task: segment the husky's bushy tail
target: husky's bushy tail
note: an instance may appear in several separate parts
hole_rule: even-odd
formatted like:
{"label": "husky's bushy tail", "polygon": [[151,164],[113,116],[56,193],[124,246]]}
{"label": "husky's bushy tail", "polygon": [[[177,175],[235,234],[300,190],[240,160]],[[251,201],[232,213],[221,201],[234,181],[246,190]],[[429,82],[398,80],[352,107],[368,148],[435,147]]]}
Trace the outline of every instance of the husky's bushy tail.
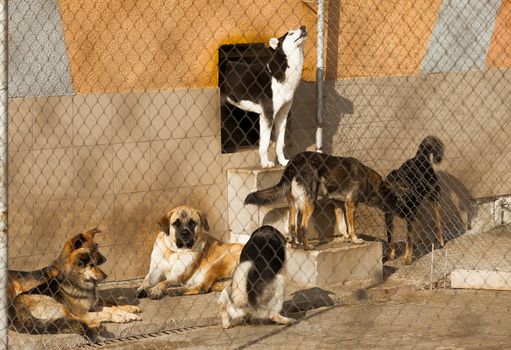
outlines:
{"label": "husky's bushy tail", "polygon": [[429,159],[431,155],[433,159],[433,162],[437,164],[441,162],[443,158],[445,149],[444,145],[440,139],[434,136],[426,136],[422,141],[419,146],[416,157],[425,157]]}

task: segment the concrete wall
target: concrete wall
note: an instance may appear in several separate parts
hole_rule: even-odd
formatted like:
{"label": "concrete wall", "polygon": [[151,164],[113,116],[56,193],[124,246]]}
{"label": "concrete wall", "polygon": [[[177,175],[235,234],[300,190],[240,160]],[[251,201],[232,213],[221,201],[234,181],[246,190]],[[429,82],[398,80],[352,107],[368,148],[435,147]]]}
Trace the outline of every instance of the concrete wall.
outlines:
{"label": "concrete wall", "polygon": [[[160,215],[173,206],[184,203],[198,207],[207,213],[214,236],[228,239],[226,168],[256,166],[259,162],[256,148],[223,155],[220,150],[219,97],[217,88],[207,88],[139,93],[86,95],[11,99],[9,106],[11,121],[10,171],[11,229],[10,263],[12,268],[32,268],[45,264],[60,250],[63,240],[82,228],[97,226],[105,230],[101,242],[109,259],[110,278],[123,279],[143,276],[148,266],[150,249],[157,229],[156,222]],[[509,194],[511,190],[507,172],[511,151],[508,141],[511,87],[505,83],[511,79],[511,70],[492,69],[487,71],[334,81],[327,82],[325,142],[327,151],[336,154],[357,157],[383,175],[413,156],[421,139],[430,134],[440,137],[446,145],[445,161],[438,167],[442,180],[444,220],[448,234],[456,235],[465,232],[471,216],[475,216],[474,199]],[[288,155],[314,148],[315,84],[303,82],[298,90],[290,120]],[[382,214],[362,207],[358,214],[359,232],[383,238]],[[430,210],[425,207],[423,225],[425,231],[432,231]],[[398,221],[398,231],[402,233],[402,226]]]}
{"label": "concrete wall", "polygon": [[107,270],[110,279],[123,279],[141,277],[147,272],[150,252],[157,230],[157,221],[161,215],[174,206],[186,203],[201,209],[207,214],[213,236],[227,239],[226,194],[225,168],[258,164],[258,158],[254,152],[220,155],[219,98],[217,89],[192,89],[143,93],[83,95],[55,97],[14,98],[9,101],[10,125],[9,173],[10,209],[9,262],[12,269],[32,269],[49,263],[57,254],[68,237],[85,228],[98,226],[104,231],[98,238],[108,259]]}
{"label": "concrete wall", "polygon": [[[171,207],[185,202],[206,211],[215,236],[227,238],[226,168],[254,166],[260,163],[255,148],[228,155],[220,154],[219,98],[217,88],[216,51],[221,44],[261,41],[304,23],[309,29],[303,82],[296,96],[289,124],[290,135],[287,152],[291,155],[308,148],[313,150],[315,105],[314,63],[315,59],[315,13],[301,1],[282,0],[270,3],[263,1],[74,1],[12,0],[9,7],[10,93],[10,257],[10,268],[31,269],[47,264],[61,248],[64,239],[84,228],[98,225],[104,232],[101,243],[108,258],[107,268],[111,279],[141,277],[147,270],[158,217]],[[473,199],[510,194],[511,187],[507,172],[509,150],[510,66],[508,16],[511,2],[469,0],[465,7],[449,0],[383,2],[376,0],[358,0],[345,3],[330,0],[327,18],[327,65],[325,142],[327,151],[340,155],[355,156],[384,175],[414,154],[421,139],[430,133],[439,137],[446,143],[446,159],[439,167],[443,189],[442,204],[447,231],[454,234],[463,233],[473,211]],[[359,212],[359,230],[376,236],[382,234],[382,214],[364,209]],[[430,221],[426,209],[425,226]],[[441,30],[455,27],[455,32]]]}
{"label": "concrete wall", "polygon": [[[447,233],[454,235],[460,234],[470,227],[470,218],[478,215],[474,200],[508,195],[511,191],[511,184],[509,180],[509,165],[511,161],[511,146],[508,141],[511,134],[510,122],[511,108],[511,89],[509,84],[511,73],[510,69],[487,69],[489,70],[453,73],[425,74],[414,76],[390,77],[330,81],[326,83],[326,95],[324,139],[326,151],[338,155],[354,156],[384,175],[414,155],[421,140],[428,135],[435,135],[445,143],[446,151],[444,160],[438,167],[443,191],[442,200],[443,215]],[[315,127],[312,115],[315,103],[313,83],[303,83],[299,90],[301,106],[310,105],[309,109],[294,109],[292,124],[292,152],[314,148]],[[360,231],[383,237],[383,217],[380,213],[363,209],[360,214]],[[423,208],[425,230],[432,231],[431,210]]]}

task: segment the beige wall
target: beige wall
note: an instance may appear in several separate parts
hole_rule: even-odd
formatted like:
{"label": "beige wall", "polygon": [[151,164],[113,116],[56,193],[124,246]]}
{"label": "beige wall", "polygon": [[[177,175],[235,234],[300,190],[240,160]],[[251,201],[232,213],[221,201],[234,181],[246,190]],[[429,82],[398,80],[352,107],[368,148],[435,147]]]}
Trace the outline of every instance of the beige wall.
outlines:
{"label": "beige wall", "polygon": [[[66,238],[84,228],[98,226],[104,231],[100,241],[109,260],[107,264],[111,279],[124,279],[144,276],[148,267],[150,250],[157,229],[156,221],[163,212],[176,205],[187,203],[206,211],[215,236],[227,239],[226,168],[256,166],[260,162],[256,149],[223,156],[220,150],[219,94],[214,88],[139,93],[87,95],[14,99],[9,102],[10,121],[10,268],[30,269],[46,264],[57,254]],[[511,70],[495,70],[472,72],[326,82],[325,137],[326,152],[357,157],[384,175],[413,155],[421,139],[428,134],[439,136],[446,145],[445,160],[439,167],[443,189],[444,222],[451,232],[462,232],[473,210],[472,199],[509,194],[511,189],[508,173],[511,150],[508,140],[511,133],[509,121],[511,88],[505,82],[511,80]],[[298,90],[290,119],[288,155],[314,148],[315,84],[303,82]],[[381,212],[361,210],[359,214],[359,231],[383,236]]]}
{"label": "beige wall", "polygon": [[[511,78],[511,69],[491,69],[483,72],[479,71],[443,74],[425,74],[417,76],[365,79],[353,79],[327,83],[325,114],[326,121],[325,142],[328,150],[335,154],[347,154],[357,157],[384,174],[414,155],[422,138],[430,134],[437,136],[444,141],[446,149],[445,160],[438,168],[450,173],[468,188],[473,196],[479,198],[511,193],[511,184],[508,180],[508,170],[511,163],[511,147],[508,141],[511,134],[510,122],[511,106],[509,98],[511,90],[508,83]],[[293,149],[299,150],[314,145],[314,120],[306,115],[302,117],[297,112],[293,125],[301,126],[294,133],[293,140],[298,140]],[[314,107],[313,84],[303,84],[301,88],[302,94],[307,96],[307,103]]]}
{"label": "beige wall", "polygon": [[254,152],[226,155],[220,155],[219,122],[219,97],[217,89],[202,89],[142,93],[87,95],[14,99],[9,101],[10,125],[10,164],[9,168],[10,214],[10,269],[29,269],[47,265],[59,252],[66,238],[85,228],[98,226],[104,231],[98,238],[108,259],[107,269],[110,279],[125,279],[143,276],[147,272],[150,252],[157,228],[157,219],[171,207],[185,203],[198,207],[206,213],[214,235],[220,238],[227,238],[225,183],[225,168],[236,166],[255,165],[259,161]]}
{"label": "beige wall", "polygon": [[[442,74],[425,74],[417,76],[330,81],[326,82],[326,94],[324,140],[326,151],[338,155],[354,156],[384,175],[401,164],[407,159],[413,157],[422,138],[428,135],[438,136],[445,144],[446,150],[444,161],[438,167],[443,191],[442,195],[443,221],[451,235],[465,232],[469,218],[478,214],[473,199],[510,195],[511,191],[510,171],[511,157],[511,119],[510,88],[511,69],[491,69],[484,71]],[[298,91],[298,104],[293,108],[292,125],[292,152],[297,152],[307,148],[314,149],[315,126],[313,115],[315,103],[315,84],[303,83]],[[359,231],[384,238],[383,217],[378,211],[362,209],[359,213]],[[432,233],[432,217],[429,209],[425,207],[423,229]],[[398,222],[402,233],[402,223]]]}

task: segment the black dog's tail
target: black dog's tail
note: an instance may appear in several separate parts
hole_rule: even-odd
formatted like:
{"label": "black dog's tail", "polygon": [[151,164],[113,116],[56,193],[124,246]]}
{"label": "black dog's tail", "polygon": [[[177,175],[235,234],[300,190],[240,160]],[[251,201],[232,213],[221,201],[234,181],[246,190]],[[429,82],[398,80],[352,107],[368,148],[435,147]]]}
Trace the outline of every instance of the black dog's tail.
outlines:
{"label": "black dog's tail", "polygon": [[444,154],[444,145],[440,139],[434,136],[428,136],[424,138],[419,146],[416,157],[427,157],[429,160],[429,156],[433,156],[433,162],[437,164],[441,162],[443,158]]}
{"label": "black dog's tail", "polygon": [[244,202],[245,205],[250,204],[261,205],[273,203],[284,196],[289,192],[291,185],[287,177],[283,175],[278,184],[272,187],[262,190],[250,193],[246,198]]}
{"label": "black dog's tail", "polygon": [[275,277],[279,273],[283,267],[285,262],[285,240],[282,234],[275,228],[271,226],[265,225],[254,231],[249,240],[245,245],[240,256],[240,262],[249,261],[253,264],[247,275],[247,291],[249,304],[256,309],[257,306],[257,299],[264,291],[264,289]]}

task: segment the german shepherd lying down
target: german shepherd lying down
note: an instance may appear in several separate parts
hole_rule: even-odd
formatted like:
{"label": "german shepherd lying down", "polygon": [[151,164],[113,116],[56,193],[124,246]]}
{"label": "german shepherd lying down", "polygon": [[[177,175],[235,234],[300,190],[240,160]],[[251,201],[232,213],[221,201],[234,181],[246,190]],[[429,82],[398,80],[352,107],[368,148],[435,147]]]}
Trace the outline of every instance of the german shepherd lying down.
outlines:
{"label": "german shepherd lying down", "polygon": [[442,247],[444,243],[439,200],[440,188],[438,177],[433,168],[432,163],[441,163],[444,153],[444,146],[440,139],[433,136],[428,136],[422,140],[415,156],[403,163],[401,167],[390,172],[382,184],[382,194],[384,198],[385,218],[387,237],[390,247],[388,259],[392,261],[395,257],[395,246],[393,236],[393,216],[397,215],[406,220],[408,233],[404,258],[405,264],[411,264],[413,255],[413,242],[412,238],[413,228],[413,222],[416,218],[417,210],[425,198],[431,203],[435,213],[437,243]]}
{"label": "german shepherd lying down", "polygon": [[289,227],[293,240],[292,247],[302,246],[306,249],[313,249],[307,238],[308,224],[319,195],[334,201],[337,224],[340,226],[344,217],[343,206],[345,210],[349,237],[353,243],[358,244],[364,242],[355,235],[355,207],[360,203],[364,203],[370,206],[381,208],[383,202],[379,192],[382,178],[378,173],[355,158],[347,157],[338,157],[320,153],[310,152],[303,152],[298,154],[288,163],[278,184],[270,188],[251,193],[245,198],[245,204],[254,204],[259,205],[271,203],[286,195],[290,204]]}
{"label": "german shepherd lying down", "polygon": [[[134,313],[142,312],[140,308],[134,305],[112,306],[103,306],[99,301],[97,289],[97,283],[102,281],[108,276],[98,267],[107,260],[98,250],[98,246],[93,239],[98,230],[94,229],[78,234],[67,241],[59,257],[47,268],[35,274],[48,276],[56,274],[39,285],[16,296],[10,306],[10,317],[13,327],[18,331],[38,334],[43,333],[78,333],[92,339],[99,333],[101,322],[111,322],[122,323],[142,319]],[[33,284],[17,278],[13,283],[27,286]],[[52,272],[45,275],[45,271]]]}

